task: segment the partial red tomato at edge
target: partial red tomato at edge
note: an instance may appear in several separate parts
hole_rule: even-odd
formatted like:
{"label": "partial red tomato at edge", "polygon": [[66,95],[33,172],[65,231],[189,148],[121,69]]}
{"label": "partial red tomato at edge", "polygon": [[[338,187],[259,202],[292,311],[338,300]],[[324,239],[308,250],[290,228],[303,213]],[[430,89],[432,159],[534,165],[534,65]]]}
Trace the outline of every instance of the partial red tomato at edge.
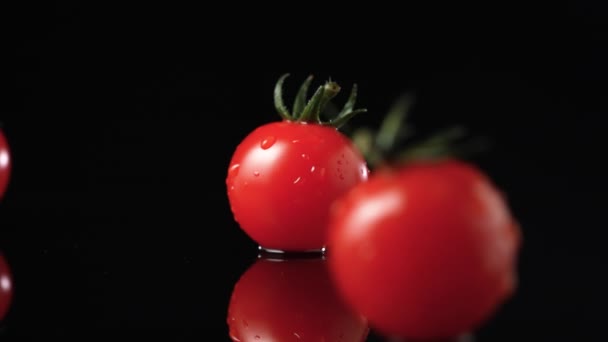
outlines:
{"label": "partial red tomato at edge", "polygon": [[[358,183],[367,180],[368,172],[365,159],[348,137],[338,131],[339,124],[361,110],[352,110],[355,98],[352,94],[342,113],[338,115],[335,121],[324,123],[319,120],[321,106],[338,93],[339,87],[333,81],[322,85],[305,107],[303,100],[310,78],[302,86],[292,114],[287,111],[281,101],[279,91],[277,109],[284,120],[261,125],[246,136],[236,148],[229,165],[226,182],[229,203],[234,217],[243,231],[263,248],[271,250],[296,251],[322,250],[326,244],[329,209],[333,201]],[[279,80],[276,89],[280,90],[284,77]]]}
{"label": "partial red tomato at edge", "polygon": [[9,266],[6,260],[4,255],[0,253],[0,320],[3,320],[6,316],[9,310],[12,303],[13,291],[13,281],[11,271]]}
{"label": "partial red tomato at edge", "polygon": [[10,179],[12,163],[11,158],[11,154],[8,142],[4,132],[0,129],[0,199],[3,198],[8,186]]}
{"label": "partial red tomato at edge", "polygon": [[444,338],[473,331],[491,317],[516,289],[516,269],[517,253],[520,246],[520,232],[503,195],[482,171],[470,164],[457,160],[448,159],[440,161],[419,161],[397,169],[379,169],[364,183],[358,185],[337,202],[332,213],[329,230],[328,259],[333,280],[345,300],[368,319],[371,327],[386,335],[418,339]]}

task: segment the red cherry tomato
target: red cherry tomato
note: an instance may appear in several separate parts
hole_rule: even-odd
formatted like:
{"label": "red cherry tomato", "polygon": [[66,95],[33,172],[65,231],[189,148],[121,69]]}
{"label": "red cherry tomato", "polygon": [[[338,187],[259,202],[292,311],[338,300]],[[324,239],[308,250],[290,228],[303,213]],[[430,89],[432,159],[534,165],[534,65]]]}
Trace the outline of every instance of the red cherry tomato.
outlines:
{"label": "red cherry tomato", "polygon": [[356,184],[367,179],[368,173],[365,159],[350,140],[337,129],[344,120],[363,110],[353,110],[356,91],[352,92],[347,104],[336,120],[324,123],[319,118],[321,109],[340,89],[337,84],[330,82],[319,88],[307,106],[303,107],[303,99],[310,80],[305,81],[299,93],[293,114],[288,112],[282,102],[280,93],[283,77],[277,84],[275,96],[276,107],[284,120],[263,125],[252,131],[237,147],[230,162],[226,182],[229,202],[235,219],[246,233],[264,249],[298,252],[323,249],[326,244],[326,231],[331,203]]}
{"label": "red cherry tomato", "polygon": [[232,159],[227,179],[228,194],[234,217],[246,233],[264,248],[297,251],[320,249],[326,245],[326,230],[331,203],[356,184],[367,179],[368,171],[364,159],[349,140],[334,128],[319,125],[288,122],[276,122],[259,127],[246,137],[237,148]]}
{"label": "red cherry tomato", "polygon": [[512,295],[516,288],[516,262],[520,239],[519,229],[508,208],[505,199],[486,175],[472,165],[457,160],[446,160],[438,162],[420,162],[398,170],[379,170],[366,182],[359,185],[338,201],[333,211],[329,231],[328,256],[332,276],[340,292],[351,306],[368,318],[371,327],[384,334],[420,339],[443,338],[473,331],[493,315],[500,305]]}
{"label": "red cherry tomato", "polygon": [[232,340],[244,342],[273,341],[324,341],[328,342],[341,341],[364,342],[369,332],[365,319],[351,311],[337,294],[329,277],[326,262],[322,259],[307,259],[275,260],[262,258],[257,260],[242,276],[236,284],[229,304],[227,322]]}
{"label": "red cherry tomato", "polygon": [[11,155],[8,142],[6,138],[4,132],[0,131],[0,197],[1,199],[4,195],[8,186],[10,178],[12,164]]}
{"label": "red cherry tomato", "polygon": [[0,255],[0,320],[4,319],[10,308],[12,300],[13,294],[13,284],[11,271],[5,258],[1,253]]}

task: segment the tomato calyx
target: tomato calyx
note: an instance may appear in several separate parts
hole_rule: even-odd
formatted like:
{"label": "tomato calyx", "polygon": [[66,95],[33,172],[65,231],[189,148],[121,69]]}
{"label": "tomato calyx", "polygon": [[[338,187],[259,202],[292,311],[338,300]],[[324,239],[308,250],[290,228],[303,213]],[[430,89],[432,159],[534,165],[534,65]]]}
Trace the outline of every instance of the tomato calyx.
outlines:
{"label": "tomato calyx", "polygon": [[274,101],[275,107],[280,116],[285,120],[295,122],[312,123],[330,126],[339,128],[345,124],[356,115],[367,111],[367,108],[355,109],[355,105],[357,94],[357,84],[353,85],[348,99],[341,110],[332,119],[325,121],[321,120],[321,115],[326,109],[332,99],[340,92],[341,88],[337,83],[330,80],[318,87],[312,97],[307,102],[307,94],[313,79],[312,75],[308,76],[301,85],[294,100],[293,106],[291,112],[285,105],[283,99],[283,84],[285,80],[290,74],[286,73],[279,78],[275,86],[274,93]]}
{"label": "tomato calyx", "polygon": [[416,161],[425,161],[429,162],[438,161],[450,158],[465,158],[487,149],[489,141],[482,137],[471,138],[463,140],[467,135],[467,129],[463,126],[452,126],[438,131],[423,139],[415,139],[414,130],[406,121],[414,103],[414,95],[410,93],[405,93],[396,99],[381,122],[380,127],[376,130],[366,127],[357,129],[352,135],[352,140],[362,153],[367,161],[370,168],[374,169],[381,168],[386,168]]}

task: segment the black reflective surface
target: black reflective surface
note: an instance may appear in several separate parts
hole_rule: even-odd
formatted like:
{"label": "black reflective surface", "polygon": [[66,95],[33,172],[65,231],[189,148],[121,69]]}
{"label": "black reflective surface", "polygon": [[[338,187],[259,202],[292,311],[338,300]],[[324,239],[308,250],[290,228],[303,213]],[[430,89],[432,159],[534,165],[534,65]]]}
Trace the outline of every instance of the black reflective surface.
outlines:
{"label": "black reflective surface", "polygon": [[[475,135],[489,136],[494,143],[490,152],[473,158],[504,191],[524,231],[518,292],[485,326],[472,333],[475,341],[561,341],[602,340],[606,306],[604,205],[602,161],[605,124],[608,42],[596,23],[604,22],[599,8],[574,5],[559,16],[578,30],[556,35],[515,34],[513,15],[504,27],[513,28],[511,39],[493,31],[503,26],[501,21],[465,34],[452,26],[433,26],[451,37],[432,37],[428,29],[409,30],[402,27],[412,15],[384,8],[380,25],[335,23],[336,34],[309,32],[310,17],[288,23],[294,12],[285,8],[268,18],[236,15],[251,12],[165,4],[131,8],[47,3],[41,6],[6,2],[0,9],[4,29],[1,53],[7,59],[0,67],[0,121],[12,149],[14,168],[8,191],[0,203],[0,248],[12,270],[14,292],[10,308],[0,328],[2,341],[51,338],[107,339],[119,336],[158,337],[168,340],[229,341],[229,303],[236,283],[258,259],[258,247],[241,231],[231,215],[224,182],[231,153],[241,139],[257,125],[278,119],[272,104],[274,81],[285,71],[300,79],[313,72],[318,83],[330,77],[348,87],[355,82],[359,85],[359,104],[370,110],[352,123],[376,125],[390,102],[404,90],[415,90],[419,96],[412,118],[420,134],[455,123],[466,124]],[[464,11],[456,16],[462,23],[476,11]],[[371,330],[367,341],[387,341]],[[338,19],[330,15],[313,20],[314,24]],[[277,38],[277,26],[289,39]],[[262,22],[273,26],[272,30],[262,29]],[[420,43],[408,39],[418,35]]]}

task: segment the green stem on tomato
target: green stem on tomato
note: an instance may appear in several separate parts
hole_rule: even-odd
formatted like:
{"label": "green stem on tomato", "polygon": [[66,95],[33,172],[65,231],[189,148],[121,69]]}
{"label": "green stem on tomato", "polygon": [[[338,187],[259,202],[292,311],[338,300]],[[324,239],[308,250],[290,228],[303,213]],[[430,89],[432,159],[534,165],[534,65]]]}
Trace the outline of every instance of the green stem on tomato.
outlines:
{"label": "green stem on tomato", "polygon": [[408,120],[406,119],[413,104],[413,95],[408,93],[400,96],[392,105],[382,122],[376,138],[375,142],[379,149],[383,151],[388,151],[393,148],[401,134],[400,133],[405,131],[408,127],[403,124]]}
{"label": "green stem on tomato", "polygon": [[357,94],[358,92],[358,88],[357,84],[354,84],[351,90],[349,97],[342,110],[338,113],[336,117],[329,122],[333,125],[338,128],[342,127],[345,124],[353,117],[358,114],[363,113],[367,111],[366,109],[354,109],[356,101]]}
{"label": "green stem on tomato", "polygon": [[352,136],[351,139],[355,145],[365,158],[368,164],[373,168],[381,163],[385,159],[383,155],[374,145],[374,134],[371,129],[362,128],[355,131]]}
{"label": "green stem on tomato", "polygon": [[311,99],[305,107],[298,119],[305,122],[310,122],[321,123],[320,114],[323,110],[328,102],[336,96],[340,92],[340,87],[337,83],[333,82],[327,82],[324,86],[319,87]]}
{"label": "green stem on tomato", "polygon": [[280,77],[275,86],[274,93],[274,99],[275,107],[280,116],[285,120],[291,120],[293,117],[289,112],[286,106],[284,105],[282,92],[283,84],[285,80],[290,74],[285,74]]}
{"label": "green stem on tomato", "polygon": [[488,138],[484,137],[475,137],[459,143],[444,141],[446,142],[433,142],[421,143],[411,147],[399,154],[395,159],[403,164],[414,160],[419,160],[423,159],[428,160],[435,160],[447,157],[452,157],[467,158],[488,150],[490,146],[490,142]]}
{"label": "green stem on tomato", "polygon": [[294,101],[292,112],[294,117],[300,117],[305,107],[309,87],[313,79],[313,75],[309,75],[306,79],[302,84],[298,92]]}
{"label": "green stem on tomato", "polygon": [[291,114],[284,104],[282,90],[284,81],[290,74],[284,74],[278,80],[275,86],[274,93],[274,101],[276,110],[283,119],[288,121],[314,123],[324,125],[330,125],[339,128],[357,114],[366,112],[366,109],[354,109],[357,91],[356,85],[354,86],[348,99],[342,110],[332,119],[324,122],[321,118],[321,114],[329,108],[333,108],[333,104],[330,101],[339,94],[341,87],[335,82],[329,81],[318,87],[310,100],[306,101],[308,91],[313,78],[313,75],[307,77],[300,87],[294,101]]}
{"label": "green stem on tomato", "polygon": [[398,152],[397,148],[399,144],[412,136],[412,129],[406,120],[413,105],[413,94],[403,94],[395,101],[382,121],[378,130],[374,131],[368,128],[360,128],[353,133],[351,138],[364,156],[371,170],[383,164],[403,164],[418,160],[437,160],[449,157],[465,157],[488,149],[488,141],[482,138],[472,139],[459,144],[455,143],[460,139],[466,136],[466,129],[461,126],[453,126],[438,132],[419,142],[408,142],[405,147]]}

